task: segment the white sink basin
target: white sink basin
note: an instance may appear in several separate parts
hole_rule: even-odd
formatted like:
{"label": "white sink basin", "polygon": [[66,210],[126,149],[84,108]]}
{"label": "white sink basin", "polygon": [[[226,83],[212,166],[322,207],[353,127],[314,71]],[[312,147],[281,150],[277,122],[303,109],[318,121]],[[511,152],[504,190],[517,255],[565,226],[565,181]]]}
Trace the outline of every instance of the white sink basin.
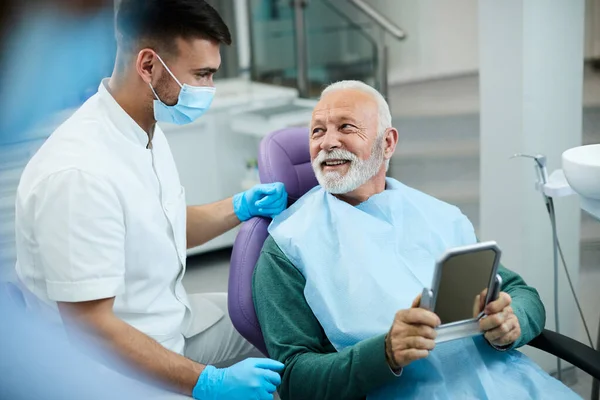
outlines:
{"label": "white sink basin", "polygon": [[562,165],[565,176],[572,189],[580,195],[582,208],[600,220],[600,144],[576,147],[565,151],[562,156]]}
{"label": "white sink basin", "polygon": [[570,185],[578,194],[584,197],[600,200],[600,144],[595,145],[589,145],[572,148],[564,152],[562,156],[563,170]]}

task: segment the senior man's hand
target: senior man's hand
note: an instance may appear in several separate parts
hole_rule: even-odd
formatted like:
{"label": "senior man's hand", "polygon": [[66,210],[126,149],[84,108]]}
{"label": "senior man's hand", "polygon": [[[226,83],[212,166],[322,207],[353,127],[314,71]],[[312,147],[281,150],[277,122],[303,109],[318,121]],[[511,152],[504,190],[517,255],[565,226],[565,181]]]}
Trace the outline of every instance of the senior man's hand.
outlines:
{"label": "senior man's hand", "polygon": [[[479,321],[479,326],[487,341],[491,344],[497,347],[507,347],[516,341],[521,335],[521,331],[519,322],[510,305],[512,301],[511,296],[505,292],[501,292],[496,300],[487,305],[484,310],[485,316]],[[477,298],[475,302],[474,317],[482,310],[488,290],[486,288]]]}
{"label": "senior man's hand", "polygon": [[435,346],[434,340],[438,334],[434,329],[442,323],[439,318],[435,313],[419,307],[421,297],[420,295],[414,300],[410,309],[401,310],[397,312],[392,326],[386,338],[386,357],[391,368],[396,371],[416,360],[426,358]]}

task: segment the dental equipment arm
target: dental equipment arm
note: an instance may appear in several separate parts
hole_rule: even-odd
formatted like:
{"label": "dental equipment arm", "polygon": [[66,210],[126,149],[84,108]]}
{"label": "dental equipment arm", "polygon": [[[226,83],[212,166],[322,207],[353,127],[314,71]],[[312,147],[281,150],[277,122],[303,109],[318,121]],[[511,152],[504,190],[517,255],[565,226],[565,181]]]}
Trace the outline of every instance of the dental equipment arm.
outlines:
{"label": "dental equipment arm", "polygon": [[[557,334],[560,334],[558,295],[558,258],[559,252],[570,289],[573,296],[587,335],[591,348],[593,349],[593,342],[577,296],[564,258],[558,237],[556,219],[556,211],[554,206],[553,197],[558,196],[566,196],[574,193],[570,186],[560,184],[561,178],[565,180],[564,174],[555,172],[548,178],[546,156],[539,154],[535,155],[519,154],[515,154],[511,158],[523,157],[535,160],[535,169],[537,177],[535,188],[541,192],[550,219],[553,241],[554,299],[555,329]],[[561,358],[557,355],[557,376],[560,381],[562,377]],[[554,178],[553,182],[549,181]]]}

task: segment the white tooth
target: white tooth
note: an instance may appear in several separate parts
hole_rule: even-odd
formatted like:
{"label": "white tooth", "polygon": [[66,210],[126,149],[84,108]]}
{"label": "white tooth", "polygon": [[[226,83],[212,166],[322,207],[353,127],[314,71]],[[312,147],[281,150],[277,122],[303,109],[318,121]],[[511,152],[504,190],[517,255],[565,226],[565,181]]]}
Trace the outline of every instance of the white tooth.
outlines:
{"label": "white tooth", "polygon": [[333,166],[345,164],[348,161],[346,160],[341,160],[337,161],[325,161],[325,165],[329,166]]}

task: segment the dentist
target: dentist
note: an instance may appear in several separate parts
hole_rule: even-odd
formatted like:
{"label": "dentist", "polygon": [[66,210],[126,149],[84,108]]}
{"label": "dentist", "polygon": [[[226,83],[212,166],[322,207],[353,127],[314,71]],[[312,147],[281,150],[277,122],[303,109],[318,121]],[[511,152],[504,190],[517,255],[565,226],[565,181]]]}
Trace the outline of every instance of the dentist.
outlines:
{"label": "dentist", "polygon": [[[213,239],[253,216],[275,216],[286,207],[287,195],[282,184],[261,185],[222,201],[207,205],[186,207],[185,194],[167,141],[157,122],[187,124],[196,120],[208,109],[215,94],[213,76],[220,66],[220,43],[231,44],[230,32],[216,11],[203,0],[122,0],[116,19],[118,51],[113,76],[101,83],[98,92],[55,131],[28,164],[20,181],[16,202],[17,274],[28,291],[28,305],[59,321],[72,321],[83,326],[120,354],[126,361],[183,394],[199,399],[271,399],[280,381],[279,372],[284,365],[272,360],[249,358],[234,365],[236,360],[259,353],[235,331],[227,314],[225,294],[187,296],[182,283],[186,262],[186,250]],[[207,149],[189,149],[200,154]]]}

